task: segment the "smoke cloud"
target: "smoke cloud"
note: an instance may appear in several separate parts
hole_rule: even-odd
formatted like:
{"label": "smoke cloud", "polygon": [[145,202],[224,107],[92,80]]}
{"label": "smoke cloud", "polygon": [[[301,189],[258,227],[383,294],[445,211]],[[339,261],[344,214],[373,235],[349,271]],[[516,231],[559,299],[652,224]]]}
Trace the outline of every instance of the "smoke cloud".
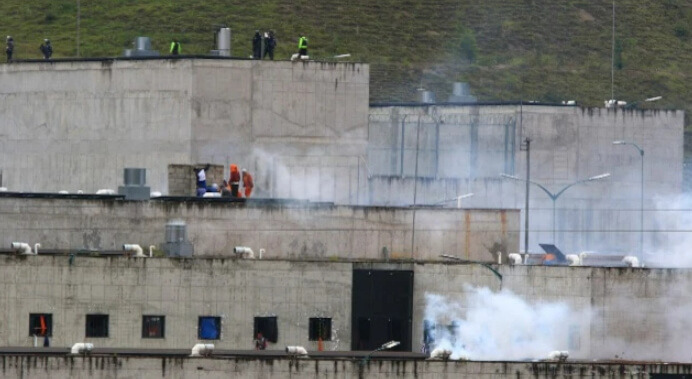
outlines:
{"label": "smoke cloud", "polygon": [[589,318],[588,313],[571,309],[566,302],[544,302],[530,303],[508,290],[493,292],[487,288],[466,287],[467,295],[463,302],[434,294],[426,294],[426,307],[425,314],[427,338],[431,345],[428,349],[443,348],[452,351],[451,359],[492,360],[521,360],[546,358],[551,351],[560,350],[570,350],[570,357],[578,356],[581,348],[580,338],[582,333],[588,334]]}
{"label": "smoke cloud", "polygon": [[652,229],[662,233],[649,233],[650,240],[645,252],[645,260],[647,265],[653,267],[678,268],[692,268],[692,234],[692,212],[688,212],[692,207],[692,198],[688,194],[670,197],[658,197],[653,200],[656,211],[654,215]]}

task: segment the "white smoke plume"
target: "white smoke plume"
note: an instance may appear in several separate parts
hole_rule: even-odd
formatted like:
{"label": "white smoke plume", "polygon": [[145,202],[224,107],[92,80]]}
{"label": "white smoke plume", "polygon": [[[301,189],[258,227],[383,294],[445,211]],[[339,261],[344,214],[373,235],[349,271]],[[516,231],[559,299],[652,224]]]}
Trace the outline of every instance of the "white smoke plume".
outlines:
{"label": "white smoke plume", "polygon": [[566,302],[542,302],[530,303],[508,290],[493,292],[487,288],[476,288],[468,287],[464,290],[467,295],[463,302],[434,294],[426,294],[425,321],[434,325],[431,350],[437,347],[452,350],[452,359],[491,360],[510,360],[545,359],[552,350],[568,350],[572,356],[579,353],[581,333],[588,333],[589,319],[588,312],[572,310]]}
{"label": "white smoke plume", "polygon": [[658,197],[654,199],[655,217],[650,217],[655,224],[650,227],[660,233],[650,233],[648,246],[645,247],[645,260],[648,266],[670,268],[692,268],[692,232],[692,212],[688,211],[692,208],[692,198],[689,194],[669,197]]}

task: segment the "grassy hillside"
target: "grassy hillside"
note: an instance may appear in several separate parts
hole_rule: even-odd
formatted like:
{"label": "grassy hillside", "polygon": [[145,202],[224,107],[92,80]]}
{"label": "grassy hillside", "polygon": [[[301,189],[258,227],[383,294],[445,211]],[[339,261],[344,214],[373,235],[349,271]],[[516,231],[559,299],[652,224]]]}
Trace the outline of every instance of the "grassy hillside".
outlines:
{"label": "grassy hillside", "polygon": [[[434,89],[440,100],[446,99],[453,81],[470,81],[473,93],[483,100],[537,100],[550,101],[574,99],[585,105],[600,106],[611,96],[611,1],[575,0],[550,1],[546,0],[320,0],[268,0],[252,2],[233,0],[204,1],[176,0],[2,0],[0,12],[3,16],[0,32],[15,36],[17,58],[39,58],[38,46],[45,36],[53,40],[56,58],[77,56],[77,1],[80,1],[80,57],[117,56],[139,35],[151,36],[155,48],[165,52],[172,37],[181,39],[184,54],[203,54],[212,49],[214,25],[225,24],[232,28],[232,55],[247,56],[251,53],[250,40],[255,29],[275,29],[279,40],[277,57],[286,58],[295,51],[297,38],[302,32],[310,38],[310,55],[317,59],[350,52],[353,60],[371,63],[371,101],[395,101],[416,99],[416,88]],[[616,50],[615,97],[632,102],[659,95],[664,99],[643,107],[692,109],[692,88],[689,84],[692,71],[692,3],[688,0],[662,0],[650,1],[616,0]]]}

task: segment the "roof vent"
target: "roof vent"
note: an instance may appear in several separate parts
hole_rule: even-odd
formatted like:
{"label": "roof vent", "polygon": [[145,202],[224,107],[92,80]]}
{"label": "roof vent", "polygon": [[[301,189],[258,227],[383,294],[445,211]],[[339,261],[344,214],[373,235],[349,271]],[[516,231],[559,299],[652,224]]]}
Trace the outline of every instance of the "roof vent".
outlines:
{"label": "roof vent", "polygon": [[468,83],[462,82],[454,82],[453,85],[453,93],[449,97],[448,101],[456,103],[477,103],[477,98],[471,95],[470,91],[470,87]]}
{"label": "roof vent", "polygon": [[230,57],[231,47],[231,29],[227,27],[223,26],[216,31],[214,36],[216,44],[216,50],[211,50],[210,53],[211,55],[218,56]]}
{"label": "roof vent", "polygon": [[123,55],[126,57],[131,57],[154,56],[159,56],[159,52],[155,50],[151,50],[151,41],[149,37],[139,36],[134,39],[133,43],[134,49],[128,49],[124,50]]}
{"label": "roof vent", "polygon": [[419,101],[422,103],[428,104],[432,104],[436,102],[435,96],[434,92],[427,90],[421,90],[419,94]]}
{"label": "roof vent", "polygon": [[167,223],[165,227],[165,242],[162,246],[162,249],[165,253],[167,257],[188,257],[192,256],[194,251],[192,243],[187,240],[187,236],[186,223],[181,220],[174,220]]}
{"label": "roof vent", "polygon": [[124,195],[126,200],[146,200],[150,199],[150,193],[151,195],[150,187],[146,186],[146,169],[142,168],[124,168],[124,186],[118,186],[118,194]]}

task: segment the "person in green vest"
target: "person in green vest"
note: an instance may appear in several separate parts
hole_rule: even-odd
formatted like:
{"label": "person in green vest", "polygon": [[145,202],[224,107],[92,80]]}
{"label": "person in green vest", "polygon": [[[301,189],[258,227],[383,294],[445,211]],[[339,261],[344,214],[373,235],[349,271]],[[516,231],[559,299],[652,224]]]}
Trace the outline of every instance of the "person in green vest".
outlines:
{"label": "person in green vest", "polygon": [[181,51],[181,46],[179,41],[178,40],[174,40],[171,42],[170,49],[170,54],[173,55],[180,55]]}
{"label": "person in green vest", "polygon": [[301,57],[303,56],[307,56],[308,54],[307,47],[308,49],[308,41],[307,37],[303,36],[302,35],[299,39],[298,46],[299,51],[298,52]]}

